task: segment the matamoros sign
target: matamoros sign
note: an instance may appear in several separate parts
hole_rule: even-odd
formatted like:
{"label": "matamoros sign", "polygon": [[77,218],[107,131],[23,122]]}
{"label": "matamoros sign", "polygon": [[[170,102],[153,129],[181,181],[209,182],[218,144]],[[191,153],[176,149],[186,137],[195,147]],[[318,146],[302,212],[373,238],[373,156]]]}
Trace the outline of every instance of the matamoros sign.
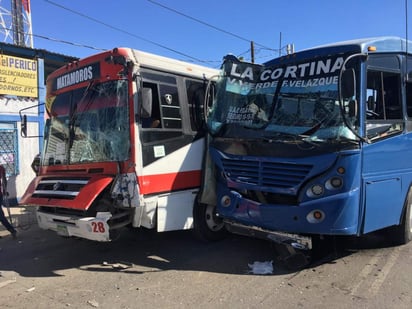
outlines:
{"label": "matamoros sign", "polygon": [[100,65],[97,61],[96,63],[92,63],[88,65],[83,66],[67,72],[53,79],[50,83],[51,88],[50,90],[54,91],[86,82],[100,77]]}

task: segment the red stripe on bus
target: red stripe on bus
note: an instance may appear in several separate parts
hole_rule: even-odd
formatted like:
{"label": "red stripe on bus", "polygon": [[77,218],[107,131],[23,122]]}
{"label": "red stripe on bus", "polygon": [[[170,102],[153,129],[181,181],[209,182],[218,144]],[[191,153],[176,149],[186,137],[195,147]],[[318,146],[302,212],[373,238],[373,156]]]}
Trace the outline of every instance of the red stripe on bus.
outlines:
{"label": "red stripe on bus", "polygon": [[193,170],[195,171],[190,171],[174,173],[162,174],[154,175],[140,176],[139,179],[141,194],[150,194],[162,192],[166,192],[186,189],[195,188],[200,186],[201,174],[201,170]]}

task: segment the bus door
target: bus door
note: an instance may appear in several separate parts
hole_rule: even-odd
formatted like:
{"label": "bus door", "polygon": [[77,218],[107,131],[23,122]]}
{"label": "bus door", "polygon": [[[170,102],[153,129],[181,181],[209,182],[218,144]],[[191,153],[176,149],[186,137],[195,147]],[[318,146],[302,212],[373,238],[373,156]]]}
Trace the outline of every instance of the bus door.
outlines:
{"label": "bus door", "polygon": [[362,233],[366,233],[399,223],[405,196],[405,191],[402,187],[402,181],[406,160],[412,156],[408,149],[406,135],[402,134],[404,127],[402,107],[401,74],[400,58],[395,55],[370,55],[367,64],[365,133],[369,142],[364,144],[363,151],[362,174],[363,181],[364,203],[363,215],[364,221]]}
{"label": "bus door", "polygon": [[[156,213],[157,227],[158,231],[178,230],[191,228],[193,224],[193,206],[200,187],[202,160],[204,152],[204,134],[199,130],[202,124],[197,120],[202,119],[201,114],[195,117],[193,102],[196,86],[203,86],[203,82],[182,76],[151,71],[145,68],[142,72],[142,95],[150,98],[150,103],[143,104],[145,108],[140,115],[141,130],[140,137],[142,148],[142,174],[140,175],[141,193],[144,197],[146,212],[151,213]],[[201,105],[196,108],[201,110]]]}

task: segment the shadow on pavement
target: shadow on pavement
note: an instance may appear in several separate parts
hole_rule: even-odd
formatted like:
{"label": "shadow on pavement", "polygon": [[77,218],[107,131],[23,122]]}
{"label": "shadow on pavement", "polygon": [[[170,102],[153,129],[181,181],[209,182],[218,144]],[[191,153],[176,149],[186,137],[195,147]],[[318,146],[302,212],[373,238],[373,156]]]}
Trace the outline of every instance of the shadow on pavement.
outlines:
{"label": "shadow on pavement", "polygon": [[327,263],[332,263],[336,260],[360,250],[392,245],[380,233],[371,234],[361,238],[350,237],[342,238],[330,238],[319,244],[314,251],[309,263],[302,265],[302,260],[290,260],[289,265],[285,265],[273,244],[268,241],[234,235],[229,235],[226,239],[216,242],[207,243],[198,241],[191,231],[182,231],[159,233],[152,230],[140,229],[127,229],[122,232],[118,240],[107,243],[94,242],[81,239],[60,237],[53,232],[40,230],[36,224],[23,226],[27,229],[18,229],[18,240],[13,240],[9,235],[0,239],[0,271],[16,271],[20,276],[33,277],[59,276],[57,271],[65,269],[76,268],[86,271],[103,272],[117,272],[137,274],[170,270],[199,271],[230,274],[250,274],[250,269],[248,265],[258,261],[273,261],[273,275],[287,274],[306,267],[314,267]]}
{"label": "shadow on pavement", "polygon": [[[116,265],[127,266],[122,272],[136,273],[171,270],[201,271],[234,274],[247,274],[249,270],[248,264],[258,261],[269,261],[275,259],[273,250],[269,242],[232,235],[221,241],[206,243],[197,240],[191,231],[183,231],[160,233],[150,230],[141,229],[137,230],[131,229],[125,230],[116,241],[107,243],[94,242],[81,239],[60,237],[53,232],[41,230],[35,225],[26,230],[18,230],[18,237],[15,241],[9,235],[0,239],[0,270],[18,272],[21,276],[34,277],[57,276],[56,272],[61,269],[76,268],[92,271],[119,271],[119,267],[106,267]],[[280,271],[274,264],[275,272]]]}
{"label": "shadow on pavement", "polygon": [[337,260],[360,251],[387,248],[396,246],[396,243],[390,237],[387,230],[381,230],[367,234],[360,237],[350,236],[330,237],[316,243],[311,261],[308,265],[308,267],[315,267],[327,263],[333,263]]}

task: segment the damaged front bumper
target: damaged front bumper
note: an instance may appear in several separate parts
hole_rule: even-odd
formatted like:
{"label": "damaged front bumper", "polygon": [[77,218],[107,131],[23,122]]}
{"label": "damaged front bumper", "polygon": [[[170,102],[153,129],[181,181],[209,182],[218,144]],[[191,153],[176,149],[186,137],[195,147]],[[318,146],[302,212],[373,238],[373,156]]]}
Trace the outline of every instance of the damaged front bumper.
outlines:
{"label": "damaged front bumper", "polygon": [[38,225],[42,229],[55,231],[58,235],[69,237],[77,237],[97,241],[106,242],[110,241],[110,237],[108,221],[113,215],[109,212],[98,212],[95,217],[78,217],[53,214],[37,211],[36,214]]}
{"label": "damaged front bumper", "polygon": [[312,238],[310,237],[297,234],[293,234],[282,232],[266,230],[259,227],[246,225],[231,221],[225,221],[227,230],[235,234],[246,236],[253,237],[261,239],[268,240],[281,244],[288,245],[292,246],[294,249],[303,250],[312,250]]}

